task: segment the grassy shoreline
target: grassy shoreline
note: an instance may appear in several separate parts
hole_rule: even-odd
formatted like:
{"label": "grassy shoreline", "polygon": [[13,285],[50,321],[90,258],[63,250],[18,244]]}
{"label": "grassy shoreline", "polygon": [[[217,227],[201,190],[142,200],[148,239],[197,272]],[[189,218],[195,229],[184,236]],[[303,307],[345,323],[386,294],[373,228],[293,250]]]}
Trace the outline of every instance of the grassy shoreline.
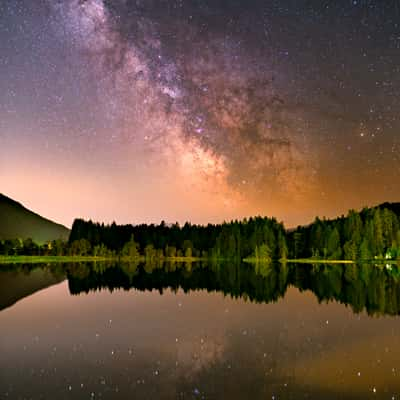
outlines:
{"label": "grassy shoreline", "polygon": [[107,261],[113,258],[100,257],[88,256],[0,256],[0,264],[9,264],[32,263],[46,263],[69,262],[82,262],[89,261],[87,262],[102,261]]}
{"label": "grassy shoreline", "polygon": [[[314,259],[289,259],[284,262],[290,263],[311,264],[353,264],[357,263],[357,261],[351,260],[334,260]],[[371,261],[358,261],[361,262],[373,262]]]}
{"label": "grassy shoreline", "polygon": [[[25,264],[46,263],[56,263],[79,262],[94,262],[117,261],[124,261],[128,262],[133,261],[140,262],[144,262],[147,260],[143,256],[138,258],[122,257],[107,257],[85,256],[0,256],[0,264],[20,264],[27,263]],[[204,259],[193,257],[165,257],[160,261],[181,262],[194,262],[203,260]]]}
{"label": "grassy shoreline", "polygon": [[[73,256],[0,256],[0,264],[16,264],[55,263],[80,262],[105,262],[105,261],[146,262],[144,255],[138,258],[120,257]],[[279,262],[284,263],[313,264],[349,264],[364,263],[371,264],[375,263],[384,264],[399,264],[399,260],[374,259],[376,260],[359,260],[355,261],[351,260],[335,260],[313,259],[289,259],[287,260],[279,260]],[[190,262],[207,261],[208,259],[197,257],[185,257],[165,257],[157,261],[180,262]],[[261,263],[266,261],[250,258],[246,258],[241,261],[249,263]],[[229,261],[221,259],[220,261]],[[216,260],[208,260],[212,262]]]}
{"label": "grassy shoreline", "polygon": [[289,259],[291,260],[286,260],[287,263],[293,263],[316,264],[357,264],[361,263],[366,264],[400,264],[399,260],[387,259],[383,259],[361,260],[340,260],[306,259]]}

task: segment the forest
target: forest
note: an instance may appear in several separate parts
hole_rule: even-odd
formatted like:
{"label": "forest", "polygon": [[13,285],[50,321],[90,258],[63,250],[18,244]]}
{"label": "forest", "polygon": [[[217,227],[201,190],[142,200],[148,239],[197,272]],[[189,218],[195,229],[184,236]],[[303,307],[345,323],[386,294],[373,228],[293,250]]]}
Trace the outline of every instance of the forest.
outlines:
{"label": "forest", "polygon": [[103,264],[83,263],[67,264],[67,274],[69,289],[72,294],[86,293],[106,288],[112,291],[118,289],[129,290],[133,288],[144,291],[158,290],[161,294],[167,288],[176,292],[181,289],[185,292],[204,290],[211,292],[220,292],[233,298],[242,298],[251,302],[264,303],[274,302],[283,297],[291,285],[302,291],[311,290],[320,302],[336,301],[350,306],[355,314],[366,310],[369,315],[400,315],[400,282],[398,269],[388,269],[379,264],[375,269],[364,263],[348,265],[316,265],[292,264],[261,263],[257,264],[223,263],[166,263],[159,267],[152,264],[120,263],[112,264]]}
{"label": "forest", "polygon": [[287,232],[287,238],[290,256],[295,259],[307,258],[331,260],[360,260],[383,259],[400,259],[400,213],[399,204],[387,203],[379,207],[371,208],[365,208],[360,212],[350,210],[346,216],[330,220],[316,218],[312,224]]}
{"label": "forest", "polygon": [[365,208],[359,212],[350,209],[347,215],[334,219],[316,218],[313,223],[293,229],[285,229],[284,225],[274,218],[256,217],[217,224],[199,225],[187,223],[181,226],[177,223],[165,224],[118,225],[114,223],[107,225],[78,219],[74,221],[68,241],[56,240],[40,245],[29,239],[24,240],[18,239],[0,241],[0,255],[89,256],[94,257],[144,259],[151,261],[171,258],[260,261],[313,259],[312,260],[400,260],[400,215],[399,204],[386,203],[380,207]]}

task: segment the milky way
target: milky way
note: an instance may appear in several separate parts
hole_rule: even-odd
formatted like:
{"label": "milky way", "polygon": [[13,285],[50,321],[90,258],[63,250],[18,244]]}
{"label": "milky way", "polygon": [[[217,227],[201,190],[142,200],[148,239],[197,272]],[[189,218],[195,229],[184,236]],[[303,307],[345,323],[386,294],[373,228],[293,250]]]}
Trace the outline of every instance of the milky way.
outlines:
{"label": "milky way", "polygon": [[[19,96],[18,83],[5,85],[8,97],[4,103],[2,116],[7,113],[2,132],[5,146],[23,149],[23,143],[44,141],[44,148],[36,151],[46,159],[36,173],[49,180],[49,170],[66,171],[65,191],[80,191],[87,202],[83,211],[75,203],[73,212],[89,217],[111,219],[114,208],[115,217],[126,222],[164,218],[205,222],[254,214],[274,214],[290,223],[301,222],[320,211],[330,214],[379,200],[371,186],[381,183],[381,194],[393,198],[400,193],[393,180],[399,173],[398,144],[398,79],[399,41],[398,9],[390,18],[389,7],[380,7],[373,2],[336,2],[323,7],[318,3],[270,2],[208,1],[44,0],[29,6],[24,0],[5,6],[3,12],[15,18],[35,46],[24,55],[35,67],[21,71],[37,84],[29,84],[41,108],[32,111],[36,132],[29,132],[8,117],[12,111],[25,120],[24,108],[10,103],[10,95]],[[9,176],[11,159],[0,163],[8,190],[20,194],[20,177]],[[112,200],[102,199],[102,205],[90,212],[91,197],[105,189]],[[13,56],[4,51],[3,67],[12,64]],[[47,73],[46,77],[35,71],[39,63]],[[9,47],[19,50],[21,38]],[[59,172],[51,172],[50,176],[59,181]]]}
{"label": "milky way", "polygon": [[[305,143],[296,130],[295,115],[288,110],[284,100],[274,88],[271,73],[266,63],[252,60],[250,51],[236,49],[235,39],[216,34],[211,40],[208,36],[202,37],[201,27],[173,18],[149,19],[139,5],[127,6],[122,2],[113,3],[119,12],[115,17],[102,0],[61,2],[54,7],[61,16],[72,40],[80,46],[98,70],[99,90],[104,90],[105,108],[116,110],[110,117],[123,119],[124,128],[112,133],[135,139],[154,153],[163,157],[157,161],[178,168],[170,172],[185,185],[221,197],[228,204],[239,199],[245,201],[242,191],[248,196],[280,196],[297,194],[306,183],[303,174],[305,162]],[[162,36],[172,30],[176,38],[171,46],[171,38]]]}

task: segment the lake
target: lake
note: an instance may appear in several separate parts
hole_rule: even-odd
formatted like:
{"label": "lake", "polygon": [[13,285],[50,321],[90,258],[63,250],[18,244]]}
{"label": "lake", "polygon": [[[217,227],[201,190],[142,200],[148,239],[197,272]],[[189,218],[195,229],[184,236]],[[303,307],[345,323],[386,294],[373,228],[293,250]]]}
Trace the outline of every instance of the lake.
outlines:
{"label": "lake", "polygon": [[87,264],[0,266],[0,399],[323,399],[400,399],[400,273],[397,266],[352,265],[262,264],[172,264],[166,265],[108,264]]}

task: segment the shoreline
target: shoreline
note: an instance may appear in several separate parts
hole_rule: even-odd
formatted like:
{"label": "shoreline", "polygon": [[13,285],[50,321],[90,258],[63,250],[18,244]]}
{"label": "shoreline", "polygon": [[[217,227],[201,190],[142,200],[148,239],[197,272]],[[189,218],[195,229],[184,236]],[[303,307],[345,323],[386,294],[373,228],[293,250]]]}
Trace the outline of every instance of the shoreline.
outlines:
{"label": "shoreline", "polygon": [[[91,262],[105,262],[109,261],[126,262],[134,262],[145,263],[147,259],[143,256],[137,258],[123,257],[76,256],[0,256],[0,264],[25,264],[46,263]],[[258,263],[273,263],[278,262],[282,263],[299,264],[356,264],[360,263],[367,264],[400,264],[399,260],[388,260],[384,259],[366,260],[335,260],[313,259],[299,259],[277,260],[268,260],[245,258],[241,262],[253,264]],[[189,263],[203,261],[215,262],[215,259],[209,259],[198,257],[185,257],[165,257],[161,259],[152,260],[152,262],[184,262]],[[220,261],[229,262],[229,260],[220,258],[216,261]]]}
{"label": "shoreline", "polygon": [[[142,263],[146,262],[146,258],[143,256],[135,258],[125,257],[118,257],[82,256],[0,256],[0,264],[24,264],[46,263],[91,262],[105,262],[109,261],[126,262],[137,262]],[[180,262],[191,262],[204,261],[204,258],[188,257],[164,257],[163,259],[151,260],[155,262],[163,261]]]}

